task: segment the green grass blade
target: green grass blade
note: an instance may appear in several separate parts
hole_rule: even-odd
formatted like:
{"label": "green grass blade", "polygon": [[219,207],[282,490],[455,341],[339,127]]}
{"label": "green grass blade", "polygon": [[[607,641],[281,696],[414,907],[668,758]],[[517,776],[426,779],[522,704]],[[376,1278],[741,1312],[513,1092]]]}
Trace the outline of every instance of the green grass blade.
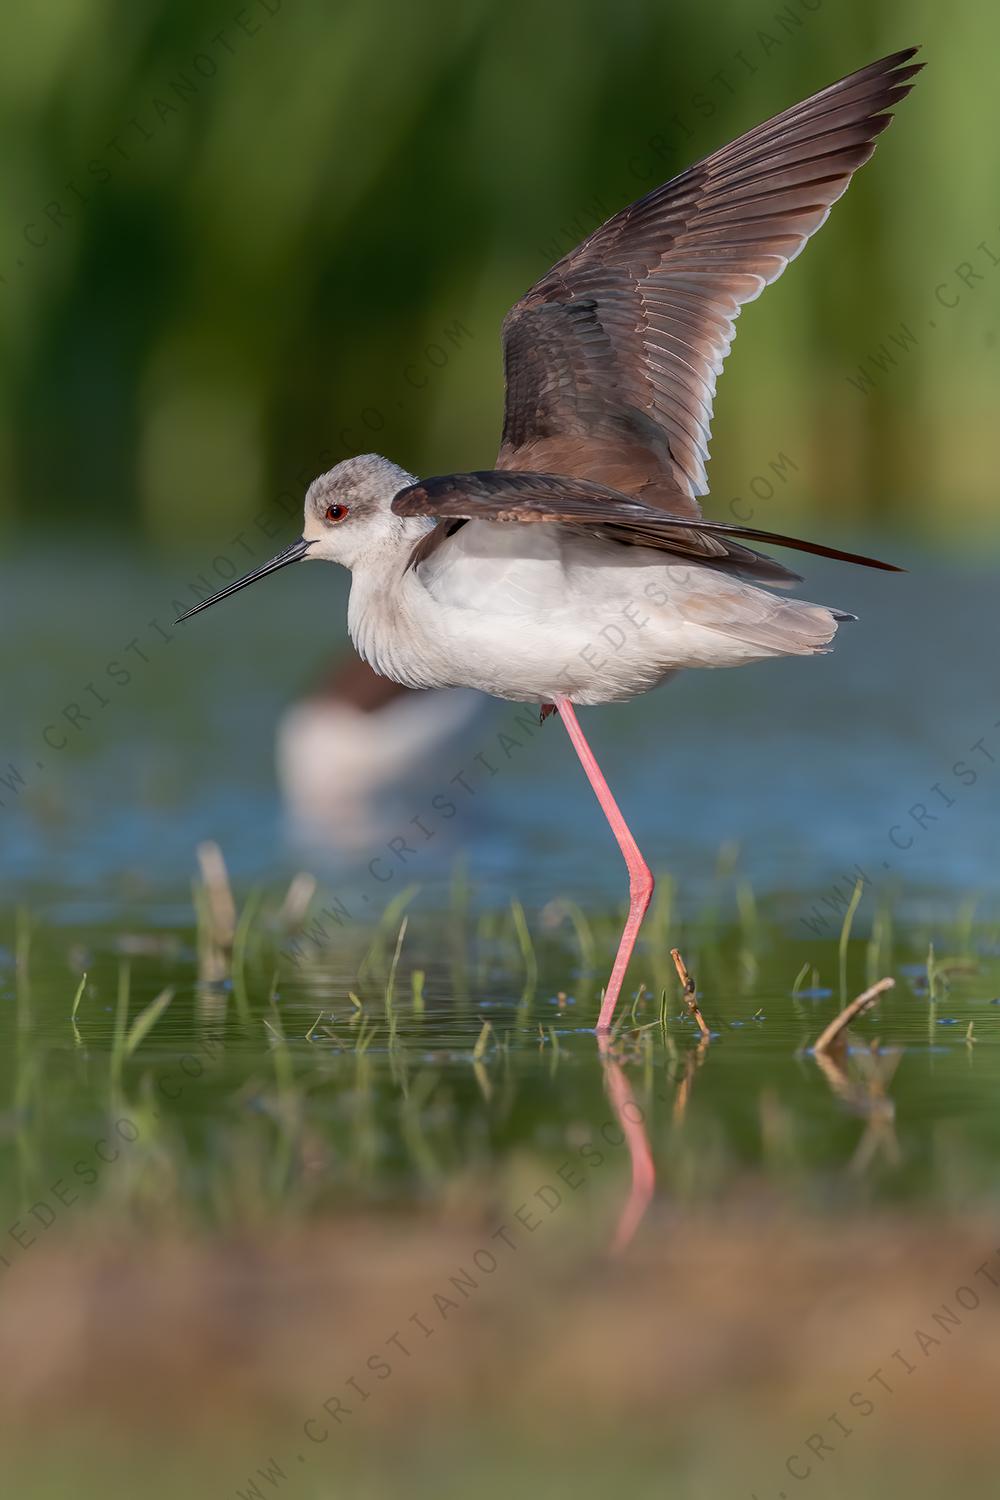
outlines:
{"label": "green grass blade", "polygon": [[131,1057],[162,1015],[173,998],[174,989],[169,987],[164,990],[146,1007],[139,1014],[128,1030],[124,1040],[124,1058]]}
{"label": "green grass blade", "polygon": [[71,1022],[75,1025],[77,1013],[84,993],[88,976],[85,970],[82,975],[72,1003],[71,1012]]}
{"label": "green grass blade", "polygon": [[838,945],[840,992],[842,1005],[847,1003],[847,962],[848,948],[854,917],[862,897],[864,886],[864,879],[859,876],[845,914]]}

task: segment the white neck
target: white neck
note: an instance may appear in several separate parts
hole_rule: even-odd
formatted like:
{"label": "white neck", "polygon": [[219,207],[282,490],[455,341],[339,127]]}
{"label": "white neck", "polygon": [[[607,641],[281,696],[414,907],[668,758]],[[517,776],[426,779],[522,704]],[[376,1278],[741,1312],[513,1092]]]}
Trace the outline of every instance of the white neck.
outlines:
{"label": "white neck", "polygon": [[352,578],[348,609],[348,629],[357,652],[383,676],[413,687],[424,686],[403,663],[410,659],[416,626],[411,605],[413,595],[422,592],[414,573],[406,567],[413,548],[433,523],[424,518],[407,518],[391,536],[381,537],[351,569]]}

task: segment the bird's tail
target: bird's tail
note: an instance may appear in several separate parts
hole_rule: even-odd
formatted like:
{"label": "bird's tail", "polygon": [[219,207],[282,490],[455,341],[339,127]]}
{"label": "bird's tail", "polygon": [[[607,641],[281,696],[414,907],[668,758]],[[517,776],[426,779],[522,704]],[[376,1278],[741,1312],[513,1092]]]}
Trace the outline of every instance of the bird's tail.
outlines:
{"label": "bird's tail", "polygon": [[686,627],[689,643],[705,665],[736,665],[769,657],[818,654],[828,650],[840,624],[856,618],[845,611],[772,592],[714,570],[686,570],[665,585],[674,626]]}

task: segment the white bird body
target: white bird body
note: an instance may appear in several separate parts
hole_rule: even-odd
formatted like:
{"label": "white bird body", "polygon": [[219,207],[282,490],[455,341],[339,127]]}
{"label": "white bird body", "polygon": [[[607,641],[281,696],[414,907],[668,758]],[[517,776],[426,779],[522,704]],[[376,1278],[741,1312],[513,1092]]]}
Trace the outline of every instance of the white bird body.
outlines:
{"label": "white bird body", "polygon": [[[680,669],[735,666],[773,656],[811,654],[824,650],[837,630],[837,614],[826,607],[780,596],[709,567],[668,560],[652,548],[611,544],[568,527],[469,522],[426,560],[407,569],[408,556],[428,525],[416,517],[388,529],[363,521],[373,533],[369,546],[352,551],[348,629],[357,651],[378,673],[411,688],[471,687],[505,700],[548,703],[561,696],[580,706],[627,700],[647,691]],[[367,470],[366,499],[382,508],[388,521],[393,496],[414,480],[387,460],[369,454],[349,464]],[[324,477],[326,492],[343,492],[343,483],[335,471]],[[318,528],[310,556],[322,557],[325,537]]]}
{"label": "white bird body", "polygon": [[891,571],[891,565],[819,544],[703,517],[701,508],[716,380],[732,342],[735,317],[796,257],[865,161],[920,68],[910,47],[865,67],[747,132],[609,219],[530,288],[504,319],[505,413],[494,469],[418,480],[376,454],[347,460],[313,482],[306,495],[303,535],[268,563],[195,607],[200,610],[285,565],[311,558],[337,562],[353,573],[347,626],[358,652],[378,673],[411,688],[470,687],[502,699],[539,703],[557,710],[624,856],[629,875],[629,913],[598,1020],[598,1034],[606,1035],[654,881],[578,723],[574,706],[628,700],[686,667],[731,667],[775,656],[816,654],[826,650],[844,614],[761,588],[799,581],[797,575],[742,543],[761,540]]}

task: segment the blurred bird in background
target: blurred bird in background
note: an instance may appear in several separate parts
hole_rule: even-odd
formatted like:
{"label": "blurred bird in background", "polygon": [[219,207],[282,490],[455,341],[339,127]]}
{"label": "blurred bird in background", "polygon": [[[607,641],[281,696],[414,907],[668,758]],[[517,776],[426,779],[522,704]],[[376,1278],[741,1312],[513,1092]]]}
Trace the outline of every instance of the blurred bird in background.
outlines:
{"label": "blurred bird in background", "polygon": [[276,765],[281,794],[294,841],[328,854],[359,855],[382,844],[408,822],[426,790],[440,782],[442,756],[457,746],[486,706],[486,699],[470,689],[412,690],[377,674],[366,662],[352,656],[338,658],[315,688],[286,709],[279,723],[276,738]]}

